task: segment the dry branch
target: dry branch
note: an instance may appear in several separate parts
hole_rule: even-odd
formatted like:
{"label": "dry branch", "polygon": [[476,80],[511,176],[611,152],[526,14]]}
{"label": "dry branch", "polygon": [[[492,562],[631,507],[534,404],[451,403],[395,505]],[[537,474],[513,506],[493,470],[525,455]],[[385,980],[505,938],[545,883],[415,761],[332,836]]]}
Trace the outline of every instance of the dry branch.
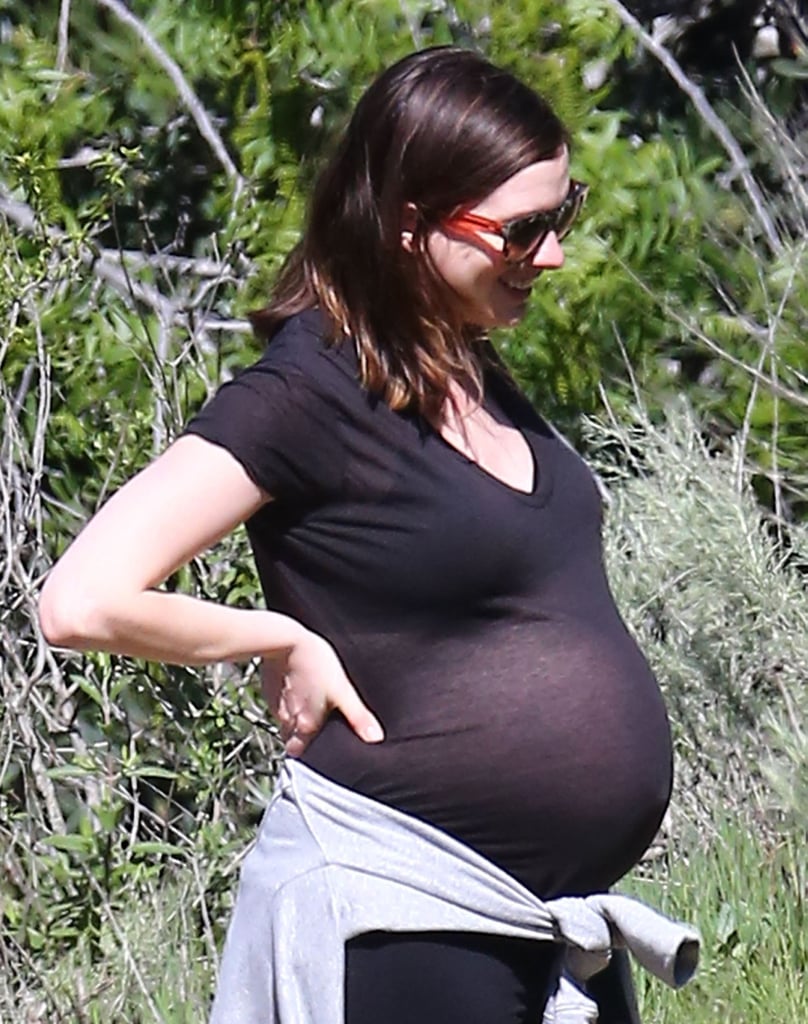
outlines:
{"label": "dry branch", "polygon": [[680,88],[690,99],[699,115],[724,148],[742,182],[772,252],[778,255],[782,250],[782,243],[772,220],[767,211],[764,197],[751,171],[748,161],[734,136],[712,107],[702,89],[686,75],[681,66],[669,50],[654,39],[628,9],[618,0],[608,0],[624,25],[632,30],[644,48],[658,60]]}
{"label": "dry branch", "polygon": [[[159,291],[144,283],[134,281],[127,276],[121,257],[112,250],[98,250],[85,242],[80,244],[80,257],[83,264],[90,268],[95,276],[130,302],[134,299],[147,305],[159,316],[173,320],[176,314],[176,305],[168,301]],[[67,234],[53,227],[41,225],[33,209],[26,204],[11,197],[0,184],[0,213],[27,235],[42,233],[56,245],[74,244]]]}
{"label": "dry branch", "polygon": [[98,5],[107,9],[126,25],[133,30],[149,53],[168,75],[173,83],[184,105],[194,120],[200,133],[208,143],[228,177],[234,183],[236,195],[240,194],[244,187],[245,183],[228,153],[222,139],[203,105],[190,86],[181,68],[157,41],[143,22],[139,19],[119,0],[94,0]]}
{"label": "dry branch", "polygon": [[[187,326],[188,305],[193,308],[194,304],[166,298],[158,289],[132,277],[129,271],[146,269],[156,273],[172,271],[190,279],[207,278],[218,284],[236,281],[236,269],[228,263],[210,259],[179,256],[162,253],[147,254],[131,250],[117,250],[96,247],[84,241],[80,247],[80,259],[103,284],[111,288],[131,304],[133,300],[142,303],[154,311],[162,321]],[[64,232],[51,226],[42,226],[32,207],[14,198],[0,185],[0,214],[25,234],[31,236],[41,233],[56,245],[74,245],[73,240]],[[201,321],[203,329],[232,330],[246,333],[251,330],[246,321],[229,319],[220,321],[208,314]],[[249,274],[250,261],[241,257],[238,270],[240,274]]]}
{"label": "dry branch", "polygon": [[65,71],[67,63],[68,40],[71,0],[61,0],[59,17],[58,32],[57,70],[61,72]]}

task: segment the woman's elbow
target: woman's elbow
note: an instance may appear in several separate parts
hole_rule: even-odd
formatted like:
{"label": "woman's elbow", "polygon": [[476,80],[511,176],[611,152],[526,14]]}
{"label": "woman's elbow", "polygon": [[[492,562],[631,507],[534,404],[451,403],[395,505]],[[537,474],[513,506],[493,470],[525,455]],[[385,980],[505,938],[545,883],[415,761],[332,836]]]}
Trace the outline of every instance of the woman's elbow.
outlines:
{"label": "woman's elbow", "polygon": [[41,592],[38,605],[39,621],[42,634],[50,645],[78,649],[91,648],[100,641],[105,632],[104,617],[98,601],[90,596],[82,587],[60,579],[57,574],[52,574],[46,581]]}

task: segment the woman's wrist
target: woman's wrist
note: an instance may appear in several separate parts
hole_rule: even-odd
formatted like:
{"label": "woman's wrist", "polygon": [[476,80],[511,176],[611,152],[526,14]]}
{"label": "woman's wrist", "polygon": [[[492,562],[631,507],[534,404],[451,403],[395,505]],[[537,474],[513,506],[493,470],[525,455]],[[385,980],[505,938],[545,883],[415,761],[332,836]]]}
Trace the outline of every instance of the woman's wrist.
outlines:
{"label": "woman's wrist", "polygon": [[268,618],[268,645],[260,652],[263,657],[270,659],[275,659],[288,657],[298,650],[323,639],[298,620],[284,613],[269,611],[264,613]]}

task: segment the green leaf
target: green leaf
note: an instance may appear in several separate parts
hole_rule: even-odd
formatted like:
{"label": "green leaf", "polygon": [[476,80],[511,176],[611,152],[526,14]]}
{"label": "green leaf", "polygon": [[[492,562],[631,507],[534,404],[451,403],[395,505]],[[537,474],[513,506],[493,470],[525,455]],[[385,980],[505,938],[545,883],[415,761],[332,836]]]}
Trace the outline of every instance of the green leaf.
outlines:
{"label": "green leaf", "polygon": [[160,778],[170,780],[175,780],[181,777],[180,773],[174,770],[156,765],[140,765],[133,767],[128,767],[124,769],[123,774],[128,778],[146,777],[153,778]]}
{"label": "green leaf", "polygon": [[132,844],[131,851],[132,855],[137,856],[152,856],[156,855],[179,856],[184,856],[188,853],[182,847],[165,842],[157,841],[143,841]]}
{"label": "green leaf", "polygon": [[40,841],[42,844],[63,852],[79,853],[86,854],[92,850],[94,844],[91,837],[73,834],[65,835],[54,835],[43,837]]}

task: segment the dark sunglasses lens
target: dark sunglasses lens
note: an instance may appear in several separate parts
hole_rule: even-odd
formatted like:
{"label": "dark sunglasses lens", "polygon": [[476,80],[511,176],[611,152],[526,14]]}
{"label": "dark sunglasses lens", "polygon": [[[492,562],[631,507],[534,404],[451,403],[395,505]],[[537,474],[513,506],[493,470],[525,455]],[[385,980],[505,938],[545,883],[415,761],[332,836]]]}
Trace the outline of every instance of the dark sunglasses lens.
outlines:
{"label": "dark sunglasses lens", "polygon": [[510,222],[506,227],[504,234],[506,242],[506,257],[509,261],[517,262],[535,253],[549,232],[554,231],[559,240],[563,239],[572,227],[581,209],[588,190],[586,185],[576,182],[571,186],[569,195],[557,209],[539,213]]}
{"label": "dark sunglasses lens", "polygon": [[553,229],[555,217],[544,214],[538,214],[533,216],[514,221],[509,225],[506,238],[509,258],[518,260],[537,248],[549,231]]}
{"label": "dark sunglasses lens", "polygon": [[582,186],[578,191],[571,195],[565,203],[560,211],[555,228],[555,231],[560,241],[569,232],[578,216],[583,205],[587,189]]}

